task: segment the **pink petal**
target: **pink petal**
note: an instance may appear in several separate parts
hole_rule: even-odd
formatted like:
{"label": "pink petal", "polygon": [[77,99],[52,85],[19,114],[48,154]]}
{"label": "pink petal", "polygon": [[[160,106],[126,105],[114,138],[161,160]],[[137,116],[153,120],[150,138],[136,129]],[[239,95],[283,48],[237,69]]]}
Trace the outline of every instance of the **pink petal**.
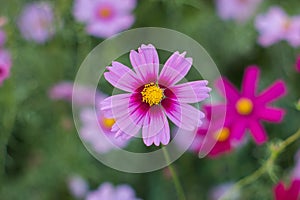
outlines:
{"label": "pink petal", "polygon": [[289,190],[288,191],[289,195],[288,193],[289,197],[288,198],[292,200],[293,199],[299,199],[300,189],[300,180],[295,180],[291,183],[293,184],[291,185]]}
{"label": "pink petal", "polygon": [[209,93],[211,90],[210,88],[206,87],[208,83],[207,81],[203,80],[201,81],[196,81],[180,84],[173,86],[172,86],[169,88],[178,100],[179,102],[186,103],[196,103],[205,99],[209,97]]}
{"label": "pink petal", "polygon": [[285,195],[285,191],[284,186],[282,182],[278,183],[280,184],[277,184],[274,190],[275,194],[275,199],[278,200],[283,200]]}
{"label": "pink petal", "polygon": [[148,146],[152,145],[154,143],[157,147],[161,143],[165,145],[169,143],[170,137],[170,132],[168,122],[166,117],[161,107],[162,106],[152,106],[147,114],[146,118],[145,116],[145,121],[147,121],[143,127],[143,131],[142,129],[144,143]]}
{"label": "pink petal", "polygon": [[216,81],[215,85],[218,90],[222,96],[223,95],[229,102],[236,102],[240,97],[238,90],[236,89],[234,85],[225,78],[220,78]]}
{"label": "pink petal", "polygon": [[144,117],[141,118],[137,121],[127,120],[131,117],[128,115],[130,114],[126,115],[117,119],[111,130],[113,132],[117,132],[116,135],[116,137],[122,136],[123,138],[127,138],[127,139],[133,136],[137,135],[137,134],[141,128],[141,124],[140,126],[139,124],[143,123]]}
{"label": "pink petal", "polygon": [[257,104],[261,104],[270,103],[276,100],[285,95],[286,95],[286,87],[285,83],[281,80],[280,80],[278,81],[277,81],[272,85],[263,91],[257,98],[256,102]]}
{"label": "pink petal", "polygon": [[165,86],[163,87],[168,87],[173,85],[177,83],[179,81],[184,78],[189,71],[192,65],[192,58],[185,58],[185,52],[181,54],[178,53],[180,52],[175,52],[166,62],[160,74],[159,80],[158,82],[159,84]]}
{"label": "pink petal", "polygon": [[242,92],[243,96],[250,98],[251,98],[255,97],[257,86],[258,83],[260,70],[259,69],[257,66],[249,66],[251,67],[247,67],[246,71],[245,69],[245,74],[243,79],[242,88]]}
{"label": "pink petal", "polygon": [[300,56],[298,56],[296,63],[296,69],[299,73],[300,71]]}
{"label": "pink petal", "polygon": [[269,108],[265,107],[267,108],[260,108],[257,112],[258,117],[264,120],[272,122],[278,123],[282,121],[285,114],[285,110],[284,109],[276,108]]}
{"label": "pink petal", "polygon": [[234,140],[239,141],[241,141],[245,133],[246,125],[247,125],[245,121],[243,120],[239,120],[234,122],[231,128],[231,136]]}
{"label": "pink petal", "polygon": [[106,118],[114,118],[123,117],[123,116],[128,114],[129,112],[128,110],[130,99],[132,95],[133,94],[119,94],[117,95],[111,96],[103,100],[100,104],[101,110]]}
{"label": "pink petal", "polygon": [[257,121],[250,121],[249,124],[249,128],[254,139],[257,144],[262,144],[267,141],[267,135],[262,125]]}
{"label": "pink petal", "polygon": [[169,119],[177,126],[183,129],[188,130],[193,130],[197,127],[201,125],[201,119],[205,117],[204,113],[203,113],[197,109],[190,105],[183,103],[182,104],[178,102],[168,98],[165,98],[161,103]]}
{"label": "pink petal", "polygon": [[150,44],[148,45],[142,45],[138,50],[138,52],[132,50],[130,53],[130,60],[133,67],[136,73],[138,78],[144,83],[156,82],[158,77],[159,65],[159,60],[157,52],[154,46]]}
{"label": "pink petal", "polygon": [[108,67],[106,68],[110,71],[109,72],[105,72],[104,75],[105,79],[109,82],[115,87],[128,92],[132,92],[136,90],[140,85],[140,83],[136,78],[136,76],[134,72],[130,69],[124,65],[118,62],[112,62],[112,67]]}

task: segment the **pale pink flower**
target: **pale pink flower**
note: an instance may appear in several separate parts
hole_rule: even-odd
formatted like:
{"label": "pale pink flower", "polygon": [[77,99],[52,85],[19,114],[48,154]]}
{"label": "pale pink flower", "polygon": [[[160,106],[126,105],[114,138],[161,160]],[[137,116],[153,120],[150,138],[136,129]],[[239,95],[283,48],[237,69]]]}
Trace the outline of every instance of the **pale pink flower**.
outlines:
{"label": "pale pink flower", "polygon": [[88,193],[85,199],[86,200],[139,200],[135,195],[135,191],[128,185],[119,185],[115,187],[110,183],[108,183],[106,182],[101,185],[94,191]]}
{"label": "pale pink flower", "polygon": [[4,80],[8,78],[10,76],[10,72],[12,63],[10,55],[8,52],[2,49],[0,49],[0,85],[2,85]]}
{"label": "pale pink flower", "polygon": [[292,17],[288,16],[281,7],[273,6],[269,10],[266,14],[257,15],[255,23],[256,28],[259,33],[258,43],[264,46],[269,46],[282,40],[286,41],[292,46],[296,47],[300,45],[300,15]]}
{"label": "pale pink flower", "polygon": [[132,15],[132,11],[136,5],[136,0],[74,0],[74,6],[73,13],[75,17],[78,21],[86,24],[86,30],[89,34],[97,37],[106,38],[127,29],[131,27],[134,22],[134,16]]}
{"label": "pale pink flower", "polygon": [[[85,86],[80,86],[76,87],[78,93],[72,100],[73,90],[73,82],[67,81],[62,81],[52,86],[48,92],[49,97],[54,100],[63,100],[71,102],[72,102],[73,99],[74,104],[79,105],[92,105],[94,101],[94,95],[90,95],[95,92],[91,87]],[[96,90],[96,95],[97,97],[98,93]]]}
{"label": "pale pink flower", "polygon": [[89,189],[88,183],[81,177],[77,175],[74,175],[68,179],[68,187],[70,191],[70,192],[74,197],[79,198],[84,198],[88,192],[88,187]]}
{"label": "pale pink flower", "polygon": [[216,0],[217,10],[220,17],[224,20],[230,20],[230,19],[234,20],[238,22],[244,22],[250,18],[255,12],[257,8],[262,1],[263,0]]}
{"label": "pale pink flower", "polygon": [[31,3],[26,5],[24,9],[23,9],[18,21],[18,25],[22,35],[26,40],[30,40],[34,41],[38,43],[44,43],[54,35],[55,28],[54,27],[54,19],[52,7],[48,2],[34,2],[36,3]]}

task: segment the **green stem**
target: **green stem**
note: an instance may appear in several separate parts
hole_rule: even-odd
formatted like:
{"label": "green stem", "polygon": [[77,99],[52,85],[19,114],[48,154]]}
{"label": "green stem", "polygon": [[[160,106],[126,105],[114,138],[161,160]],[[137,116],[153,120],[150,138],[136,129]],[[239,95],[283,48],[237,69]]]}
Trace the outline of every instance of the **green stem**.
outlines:
{"label": "green stem", "polygon": [[[178,198],[180,200],[186,200],[186,198],[184,194],[183,188],[180,183],[178,176],[174,168],[170,163],[168,166],[168,167],[170,171],[171,175],[173,179],[174,184],[177,192]],[[163,152],[166,160],[167,164],[172,162],[170,162],[170,157],[168,152],[166,148],[167,147],[162,147]]]}
{"label": "green stem", "polygon": [[229,200],[231,195],[234,191],[239,189],[255,181],[260,178],[260,177],[266,173],[271,172],[273,166],[275,162],[275,161],[278,157],[286,148],[287,147],[298,139],[300,138],[300,129],[298,129],[298,131],[292,135],[282,142],[278,144],[271,147],[271,154],[261,167],[248,176],[244,178],[235,183],[231,190],[229,190],[226,194],[225,193],[221,199],[222,200]]}

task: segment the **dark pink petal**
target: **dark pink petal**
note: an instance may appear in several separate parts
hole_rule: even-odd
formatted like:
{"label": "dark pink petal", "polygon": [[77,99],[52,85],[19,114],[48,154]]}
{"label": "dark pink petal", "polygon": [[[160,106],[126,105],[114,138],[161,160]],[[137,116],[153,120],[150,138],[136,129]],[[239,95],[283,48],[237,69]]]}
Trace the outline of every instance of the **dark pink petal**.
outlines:
{"label": "dark pink petal", "polygon": [[242,88],[242,95],[249,98],[254,98],[256,93],[257,86],[259,78],[259,74],[260,72],[258,67],[256,66],[249,66],[251,67],[247,67],[246,71],[245,69],[245,74],[243,79]]}
{"label": "dark pink petal", "polygon": [[211,90],[210,88],[206,87],[208,83],[208,81],[204,80],[200,80],[202,81],[197,81],[189,82],[172,86],[169,88],[175,96],[178,101],[184,103],[196,103],[205,99],[209,97],[209,93]]}
{"label": "dark pink petal", "polygon": [[293,181],[288,191],[289,199],[293,199],[298,200],[300,196],[299,193],[300,195],[300,180],[293,180]]}
{"label": "dark pink petal", "polygon": [[233,122],[231,129],[231,136],[234,140],[239,141],[241,141],[245,133],[246,129],[246,125],[247,125],[245,121],[243,120],[237,120]]}
{"label": "dark pink petal", "polygon": [[142,45],[139,49],[138,47],[138,52],[137,52],[133,50],[130,52],[130,60],[133,67],[136,73],[138,78],[144,83],[156,82],[158,78],[159,66],[159,58],[156,50],[154,46],[150,44],[148,45]]}
{"label": "dark pink petal", "polygon": [[205,117],[204,113],[203,113],[197,109],[190,105],[183,103],[182,104],[177,101],[171,100],[173,99],[165,98],[161,103],[169,119],[177,126],[183,129],[188,130],[193,130],[197,127],[201,125],[201,119]]}
{"label": "dark pink petal", "polygon": [[144,143],[148,146],[152,145],[153,143],[157,146],[161,145],[159,144],[161,143],[165,145],[169,143],[170,137],[170,132],[168,122],[166,117],[161,106],[157,105],[158,106],[152,106],[149,110],[149,111],[145,117],[145,119],[142,131]]}
{"label": "dark pink petal", "polygon": [[158,82],[159,84],[164,86],[167,87],[171,86],[175,84],[185,77],[186,75],[189,71],[192,65],[192,58],[185,58],[185,52],[181,54],[178,53],[180,52],[175,52],[166,62],[160,74]]}
{"label": "dark pink petal", "polygon": [[274,190],[275,196],[275,200],[285,200],[285,190],[284,186],[282,182],[281,182],[275,186]]}
{"label": "dark pink petal", "polygon": [[236,102],[240,97],[238,90],[236,89],[234,85],[225,78],[220,78],[216,81],[215,85],[218,90],[222,96],[223,95],[226,99],[227,101],[232,102]]}
{"label": "dark pink petal", "polygon": [[298,56],[296,63],[296,69],[299,73],[300,71],[300,56]]}
{"label": "dark pink petal", "polygon": [[263,91],[257,98],[256,103],[259,104],[263,104],[270,103],[280,98],[285,95],[287,91],[285,83],[281,80],[277,81],[272,85]]}
{"label": "dark pink petal", "polygon": [[263,120],[267,120],[266,121],[278,123],[282,121],[285,114],[285,110],[284,109],[276,108],[270,108],[266,107],[264,108],[260,108],[257,112],[258,117]]}
{"label": "dark pink petal", "polygon": [[209,157],[216,157],[221,155],[227,152],[231,151],[232,147],[231,146],[230,141],[226,141],[222,142],[217,142],[213,148],[209,153]]}
{"label": "dark pink petal", "polygon": [[257,144],[262,144],[268,140],[267,135],[262,125],[257,121],[250,121],[249,124],[249,128],[254,139]]}
{"label": "dark pink petal", "polygon": [[112,62],[112,67],[108,67],[106,68],[110,71],[109,72],[105,72],[104,75],[105,79],[109,82],[115,87],[128,92],[132,92],[136,90],[141,84],[137,78],[136,79],[136,74],[130,69],[124,65],[118,62]]}

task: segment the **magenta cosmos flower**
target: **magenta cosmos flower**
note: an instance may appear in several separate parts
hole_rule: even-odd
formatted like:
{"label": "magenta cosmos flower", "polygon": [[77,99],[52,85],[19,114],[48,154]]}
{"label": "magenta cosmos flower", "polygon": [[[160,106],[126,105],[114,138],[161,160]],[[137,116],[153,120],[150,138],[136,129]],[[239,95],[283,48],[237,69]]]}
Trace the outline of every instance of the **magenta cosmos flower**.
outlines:
{"label": "magenta cosmos flower", "polygon": [[78,21],[86,24],[86,31],[91,35],[98,37],[106,38],[127,29],[131,27],[134,21],[134,16],[132,15],[132,11],[136,6],[136,0],[75,0],[73,13],[75,17]]}
{"label": "magenta cosmos flower", "polygon": [[119,185],[115,187],[112,184],[108,183],[103,183],[103,184],[99,186],[99,188],[94,191],[88,193],[85,199],[88,200],[132,200],[139,200],[135,195],[135,191],[128,185]]}
{"label": "magenta cosmos flower", "polygon": [[37,3],[33,3],[26,5],[21,14],[18,20],[18,25],[23,37],[27,40],[31,40],[36,42],[39,43],[44,43],[54,35],[54,26],[53,21],[54,19],[53,12],[52,8],[50,4],[46,2],[35,2]]}
{"label": "magenta cosmos flower", "polygon": [[10,75],[11,66],[12,64],[10,54],[6,51],[2,49],[0,49],[0,85],[2,85],[4,80],[8,78]]}
{"label": "magenta cosmos flower", "polygon": [[269,46],[281,40],[285,40],[292,46],[296,47],[300,45],[300,16],[289,17],[280,7],[275,7],[275,6],[270,8],[266,14],[258,15],[255,22],[256,29],[257,29],[260,35],[257,42],[263,46]]}
{"label": "magenta cosmos flower", "polygon": [[256,10],[258,6],[262,1],[263,0],[216,0],[217,10],[220,17],[224,20],[228,20],[232,19],[238,22],[244,22],[250,18],[254,13]]}
{"label": "magenta cosmos flower", "polygon": [[[228,81],[228,80],[224,78],[220,79],[216,82],[216,86],[227,100],[226,104],[215,105],[213,106],[217,106],[220,111],[220,115],[224,115],[223,112],[227,108],[226,121],[230,121],[231,125],[231,135],[235,140],[240,141],[244,135],[246,129],[249,129],[256,143],[260,144],[264,143],[267,139],[267,135],[260,121],[262,120],[270,122],[278,123],[282,121],[285,112],[283,109],[271,107],[269,104],[273,102],[286,94],[286,87],[284,81],[277,81],[272,85],[259,94],[257,94],[257,87],[259,76],[260,71],[258,67],[254,66],[251,66],[246,69],[243,80],[241,93]],[[223,83],[225,91],[221,89],[222,85]]]}
{"label": "magenta cosmos flower", "polygon": [[133,67],[133,70],[118,62],[112,62],[112,67],[106,67],[110,71],[104,73],[104,77],[115,87],[128,92],[128,93],[111,96],[103,101],[102,105],[102,109],[108,118],[114,118],[116,122],[111,130],[116,132],[116,136],[122,135],[126,135],[127,137],[134,136],[142,129],[142,136],[145,144],[149,146],[153,143],[158,146],[161,143],[165,145],[169,143],[170,137],[170,129],[167,117],[176,125],[181,128],[188,130],[193,130],[201,124],[201,119],[205,116],[202,112],[187,103],[195,103],[203,100],[209,97],[210,88],[206,87],[208,83],[206,80],[201,80],[174,85],[183,79],[190,69],[192,65],[192,58],[185,58],[185,52],[180,55],[177,51],[167,60],[159,75],[159,58],[156,50],[153,45],[142,45],[137,52],[133,50],[130,53],[130,60]]}
{"label": "magenta cosmos flower", "polygon": [[295,64],[296,68],[296,69],[299,73],[300,71],[300,57],[299,55],[296,61],[296,66]]}
{"label": "magenta cosmos flower", "polygon": [[275,200],[299,200],[300,198],[300,180],[293,180],[291,186],[289,188],[285,188],[283,183],[281,182],[276,185],[274,189],[274,192]]}

